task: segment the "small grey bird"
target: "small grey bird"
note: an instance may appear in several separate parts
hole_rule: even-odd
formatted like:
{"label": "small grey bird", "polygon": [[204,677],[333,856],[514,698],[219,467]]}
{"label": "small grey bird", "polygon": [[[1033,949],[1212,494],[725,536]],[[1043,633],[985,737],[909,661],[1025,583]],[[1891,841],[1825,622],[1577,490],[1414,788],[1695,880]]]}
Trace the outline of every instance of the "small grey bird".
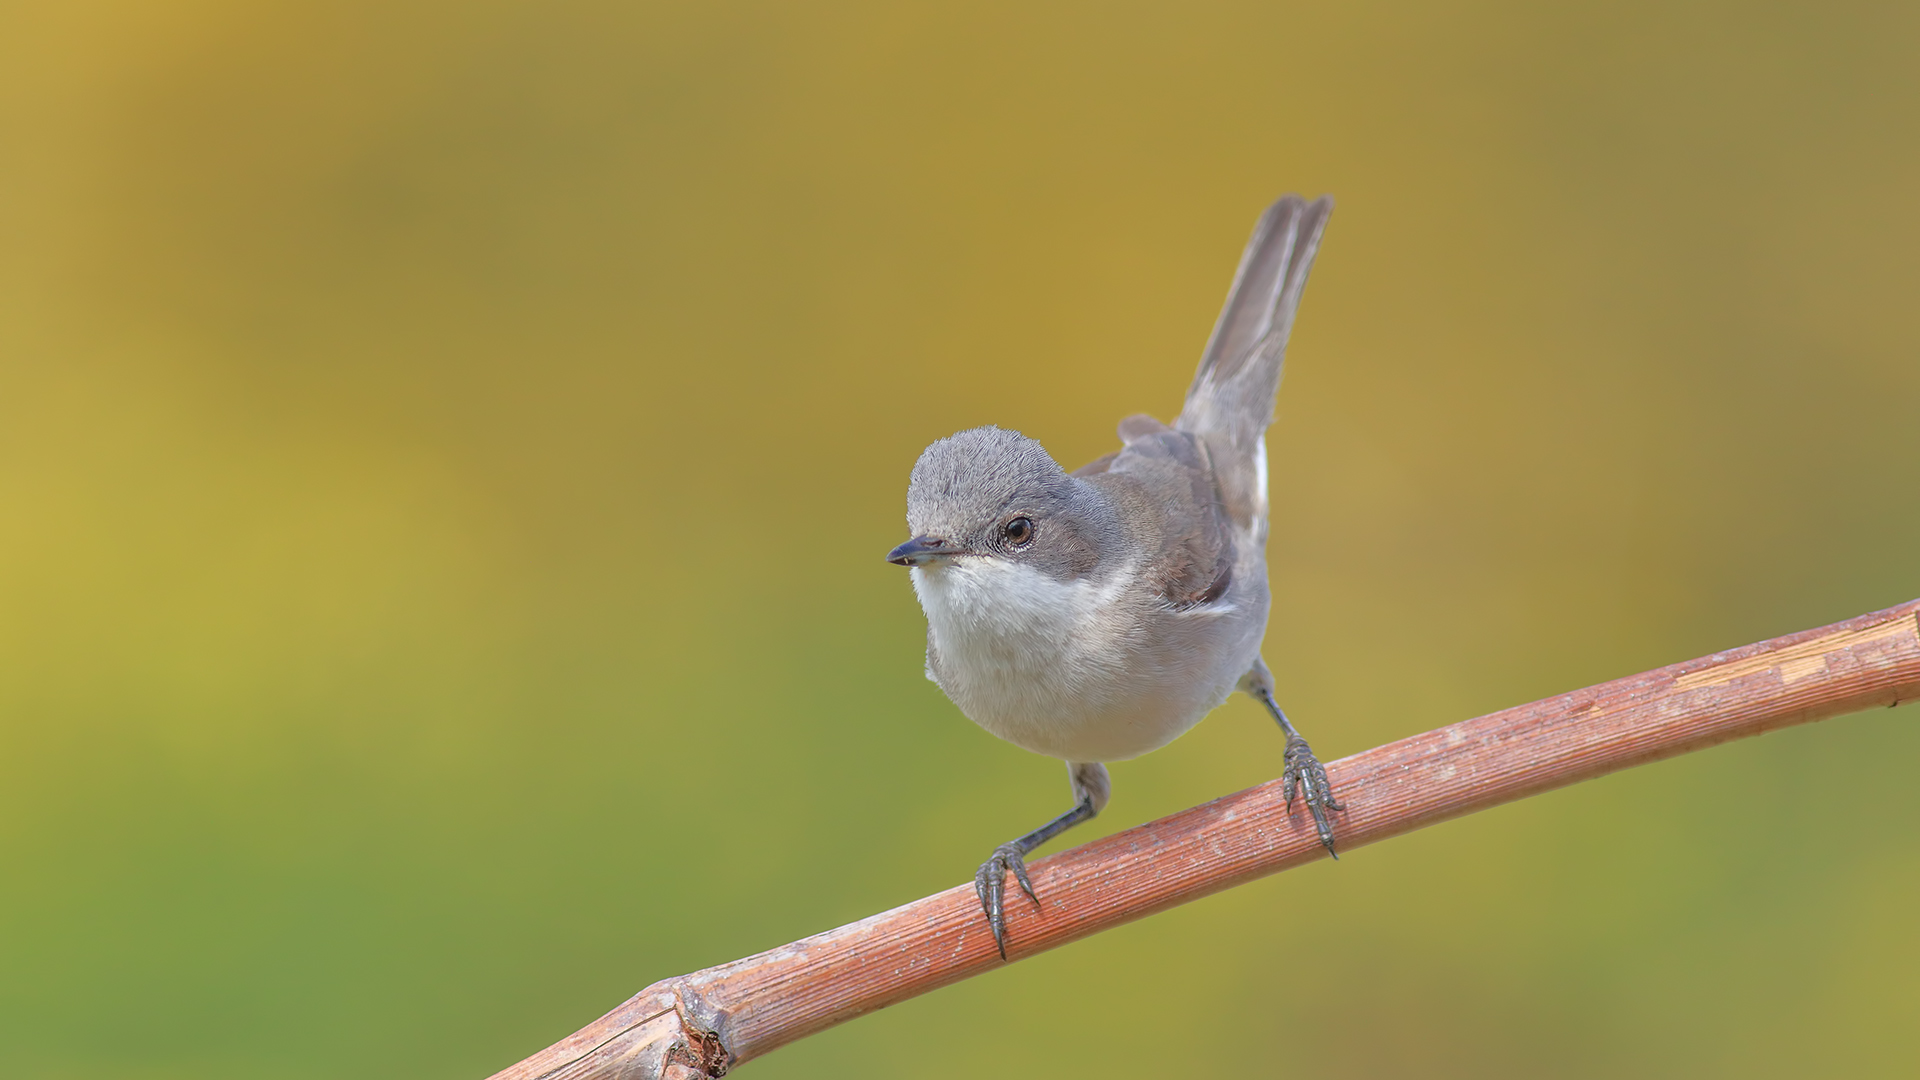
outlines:
{"label": "small grey bird", "polygon": [[1288,806],[1301,791],[1323,845],[1335,848],[1326,812],[1340,809],[1323,768],[1273,698],[1273,680],[1259,653],[1270,605],[1265,556],[1268,522],[1265,430],[1271,422],[1290,326],[1333,202],[1286,196],[1270,207],[1256,225],[1179,416],[1171,427],[1142,414],[1120,422],[1121,449],[1068,473],[1033,439],[991,426],[964,431],[929,445],[913,467],[908,492],[909,539],[886,556],[906,567],[929,624],[925,671],[966,716],[1003,740],[1066,761],[1075,807],[1029,834],[997,847],[975,876],[976,889],[1002,957],[1006,958],[1005,875],[1010,871],[1038,906],[1023,858],[1059,833],[1098,814],[1109,801],[1110,776],[1102,763],[1133,758],[1170,743],[1239,689],[1261,701],[1285,733],[1284,770]]}

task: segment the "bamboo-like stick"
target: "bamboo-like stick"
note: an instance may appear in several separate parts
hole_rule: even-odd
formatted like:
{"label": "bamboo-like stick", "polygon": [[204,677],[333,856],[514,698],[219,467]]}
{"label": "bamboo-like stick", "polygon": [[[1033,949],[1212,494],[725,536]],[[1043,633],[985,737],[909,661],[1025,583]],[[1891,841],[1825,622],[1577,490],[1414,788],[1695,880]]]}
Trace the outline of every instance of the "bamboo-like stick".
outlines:
{"label": "bamboo-like stick", "polygon": [[[1465,814],[1614,771],[1795,724],[1920,698],[1920,599],[1884,611],[1629,677],[1430,731],[1331,763],[1327,769],[1347,809],[1335,821],[1341,847],[1350,849]],[[696,1080],[837,1024],[1002,964],[970,883],[755,956],[655,983],[580,1031],[494,1076],[493,1080]],[[1298,807],[1290,814],[1278,781],[1273,781],[1035,862],[1030,869],[1044,909],[1010,897],[1008,955],[1013,961],[1247,881],[1323,858],[1310,818]]]}

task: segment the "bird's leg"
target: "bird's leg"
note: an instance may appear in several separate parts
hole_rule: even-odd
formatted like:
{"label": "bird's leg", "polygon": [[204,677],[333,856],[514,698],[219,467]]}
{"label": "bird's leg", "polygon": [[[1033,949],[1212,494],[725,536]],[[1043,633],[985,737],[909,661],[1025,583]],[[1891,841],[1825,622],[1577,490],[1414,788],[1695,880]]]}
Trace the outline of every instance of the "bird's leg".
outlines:
{"label": "bird's leg", "polygon": [[1286,736],[1283,778],[1287,805],[1290,812],[1297,792],[1301,795],[1314,820],[1318,838],[1330,855],[1337,859],[1332,829],[1327,819],[1327,812],[1347,809],[1334,796],[1325,770],[1313,753],[1309,745],[1290,722],[1273,697],[1271,677],[1262,660],[1242,683],[1242,688],[1262,703],[1275,719]]}
{"label": "bird's leg", "polygon": [[1074,794],[1080,799],[1074,808],[1035,830],[1015,840],[999,845],[976,874],[975,887],[1002,959],[1006,959],[1004,892],[1006,874],[1011,870],[1022,889],[1038,908],[1040,903],[1025,866],[1024,856],[1071,827],[1094,817],[1106,804],[1110,790],[1110,782],[1105,767],[1097,763],[1069,763],[1068,767]]}

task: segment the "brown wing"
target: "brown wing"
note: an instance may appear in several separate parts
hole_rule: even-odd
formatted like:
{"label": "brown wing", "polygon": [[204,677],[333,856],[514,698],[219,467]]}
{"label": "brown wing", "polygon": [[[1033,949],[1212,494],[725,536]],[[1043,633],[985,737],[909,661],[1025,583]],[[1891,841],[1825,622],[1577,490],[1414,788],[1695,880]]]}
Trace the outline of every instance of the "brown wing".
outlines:
{"label": "brown wing", "polygon": [[1193,435],[1173,429],[1147,416],[1133,416],[1119,425],[1124,449],[1087,465],[1075,473],[1108,490],[1122,509],[1129,529],[1144,550],[1149,584],[1169,605],[1182,610],[1219,600],[1230,584],[1234,555],[1231,530],[1205,448]]}

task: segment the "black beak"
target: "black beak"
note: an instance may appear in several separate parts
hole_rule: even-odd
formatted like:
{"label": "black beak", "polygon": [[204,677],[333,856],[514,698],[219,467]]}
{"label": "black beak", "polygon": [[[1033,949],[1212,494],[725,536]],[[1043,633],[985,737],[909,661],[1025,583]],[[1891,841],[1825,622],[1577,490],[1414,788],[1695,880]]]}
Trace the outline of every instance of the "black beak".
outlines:
{"label": "black beak", "polygon": [[904,566],[920,565],[936,557],[953,555],[962,553],[947,540],[937,537],[921,535],[897,546],[887,554],[886,559],[889,563]]}

